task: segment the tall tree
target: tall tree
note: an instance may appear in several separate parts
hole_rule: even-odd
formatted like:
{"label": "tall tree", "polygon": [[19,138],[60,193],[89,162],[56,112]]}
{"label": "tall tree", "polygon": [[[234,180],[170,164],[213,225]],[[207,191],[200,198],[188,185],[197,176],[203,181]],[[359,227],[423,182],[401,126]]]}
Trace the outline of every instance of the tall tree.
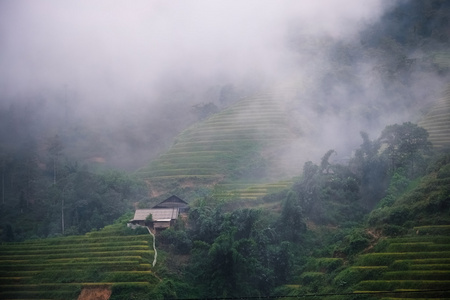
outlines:
{"label": "tall tree", "polygon": [[429,153],[431,149],[431,142],[428,141],[428,132],[423,128],[410,122],[406,122],[401,125],[397,124],[387,126],[382,133],[379,140],[381,143],[386,145],[386,149],[384,151],[390,159],[390,166],[392,171],[394,171],[398,168],[403,167],[410,167],[410,171],[412,176],[414,175],[415,169],[414,171],[416,161],[422,157],[422,155]]}
{"label": "tall tree", "polygon": [[5,204],[5,185],[6,169],[8,157],[8,154],[2,149],[0,149],[0,158],[1,176],[1,192],[2,204]]}
{"label": "tall tree", "polygon": [[47,150],[49,154],[51,160],[53,172],[53,184],[56,184],[57,178],[58,168],[59,164],[59,160],[63,152],[64,147],[60,138],[59,135],[56,135],[50,139],[49,140],[47,144]]}
{"label": "tall tree", "polygon": [[334,152],[336,155],[336,151],[332,149],[329,149],[322,158],[321,160],[321,164],[320,169],[321,167],[321,172],[327,171],[325,172],[327,173],[329,172],[329,168],[331,164],[329,163],[329,159]]}
{"label": "tall tree", "polygon": [[283,205],[283,207],[279,221],[279,231],[285,240],[296,243],[301,241],[306,230],[306,226],[303,215],[303,210],[298,200],[298,196],[294,191],[289,191]]}
{"label": "tall tree", "polygon": [[380,147],[380,143],[378,140],[372,141],[366,132],[360,132],[363,142],[355,152],[354,157],[351,162],[351,170],[357,175],[360,180],[361,184],[360,188],[362,201],[366,208],[371,208],[383,197],[388,183],[387,168],[388,168],[386,159],[378,155]]}

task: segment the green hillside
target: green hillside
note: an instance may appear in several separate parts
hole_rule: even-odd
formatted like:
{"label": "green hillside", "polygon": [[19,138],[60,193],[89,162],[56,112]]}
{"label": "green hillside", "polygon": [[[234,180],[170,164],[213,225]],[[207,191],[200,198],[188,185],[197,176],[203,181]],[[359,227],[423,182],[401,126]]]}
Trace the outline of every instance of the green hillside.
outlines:
{"label": "green hillside", "polygon": [[[435,148],[450,148],[450,85],[448,85],[441,98],[438,99],[418,124],[426,129],[430,135],[429,139]],[[434,63],[443,70],[450,68],[450,55],[445,52],[441,52],[434,55]]]}
{"label": "green hillside", "polygon": [[409,187],[390,204],[381,202],[369,215],[364,223],[350,230],[335,228],[312,228],[312,231],[323,239],[329,256],[324,255],[322,251],[312,255],[299,273],[297,278],[282,291],[292,296],[309,294],[322,295],[323,299],[383,299],[387,300],[412,299],[450,299],[450,193],[449,189],[450,183],[449,161],[447,154],[429,167],[430,173],[414,182],[410,182]]}
{"label": "green hillside", "polygon": [[450,148],[450,87],[449,85],[442,97],[437,101],[419,124],[421,126],[428,130],[430,136],[429,139],[433,144],[434,147],[439,148]]}
{"label": "green hillside", "polygon": [[[450,282],[450,240],[449,235],[450,225],[443,225],[439,226],[428,226],[412,228],[418,233],[399,238],[388,238],[382,241],[384,249],[376,252],[359,256],[354,266],[349,269],[346,276],[352,276],[359,277],[354,289],[355,294],[367,291],[374,293],[386,292],[383,299],[397,299],[408,298],[412,299],[435,298],[450,298],[450,293],[448,289]],[[345,279],[342,275],[341,280]],[[395,292],[391,294],[387,292]]]}
{"label": "green hillside", "polygon": [[[244,98],[240,96],[277,84],[268,80],[253,87],[230,87],[240,81],[220,82],[214,87],[202,87],[207,93],[177,87],[177,81],[168,80],[167,90],[150,102],[151,96],[123,94],[123,109],[134,96],[148,104],[121,111],[114,109],[115,99],[111,99],[104,111],[91,110],[95,124],[67,113],[54,114],[58,109],[41,110],[39,103],[0,108],[0,299],[79,299],[84,292],[94,289],[108,293],[107,299],[286,299],[363,300],[450,299],[450,85],[442,92],[450,76],[449,33],[450,0],[425,1],[400,1],[378,22],[348,41],[341,41],[332,36],[316,37],[294,26],[288,40],[296,61],[290,70],[272,77],[284,83],[269,91]],[[154,240],[145,228],[131,229],[125,226],[135,208],[149,208],[169,195],[178,195],[189,203],[189,211],[174,220],[154,220],[170,223],[170,228],[158,230]],[[387,124],[383,122],[415,118],[426,108],[424,99],[436,93],[443,93],[424,115],[420,123]],[[140,166],[139,170],[131,174],[108,170],[108,166]],[[63,96],[64,112],[71,112],[77,102]],[[158,110],[152,104],[160,101],[165,103]],[[152,162],[141,167],[143,158]],[[378,138],[372,139],[377,130],[382,131]],[[109,117],[119,122],[112,127]]]}
{"label": "green hillside", "polygon": [[[282,160],[282,153],[286,145],[301,139],[301,135],[290,124],[288,114],[284,106],[283,93],[273,94],[266,93],[252,97],[245,98],[205,120],[192,126],[179,135],[171,148],[148,166],[139,170],[137,174],[146,180],[150,188],[155,190],[162,189],[171,183],[175,182],[182,186],[192,184],[210,184],[224,183],[221,187],[232,192],[236,192],[246,198],[252,198],[266,194],[277,185],[283,188],[288,186],[278,181],[293,175],[288,172],[295,168],[296,162],[291,162],[290,166]],[[276,184],[268,187],[252,186],[260,182],[277,182]],[[228,187],[239,181],[240,186],[234,191]],[[253,194],[249,194],[248,188],[258,188]]]}
{"label": "green hillside", "polygon": [[149,234],[133,235],[131,230],[127,233],[125,225],[123,222],[109,226],[97,232],[92,232],[82,236],[73,236],[33,240],[20,243],[8,243],[0,246],[0,299],[76,299],[84,288],[99,288],[112,291],[111,299],[135,299],[131,296],[146,293],[156,285],[158,280],[152,272],[153,251],[152,238]]}

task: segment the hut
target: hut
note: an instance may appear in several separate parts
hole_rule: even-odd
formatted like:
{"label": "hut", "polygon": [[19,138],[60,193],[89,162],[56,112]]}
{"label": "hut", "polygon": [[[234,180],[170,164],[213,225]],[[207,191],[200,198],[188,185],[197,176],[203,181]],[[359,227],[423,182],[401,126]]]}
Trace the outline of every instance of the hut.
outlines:
{"label": "hut", "polygon": [[157,205],[150,209],[137,209],[133,219],[129,221],[128,226],[134,228],[137,226],[147,226],[151,229],[157,231],[169,228],[174,225],[180,213],[186,212],[189,208],[188,203],[178,197],[173,195]]}
{"label": "hut", "polygon": [[168,198],[160,203],[154,206],[153,209],[162,209],[173,208],[177,208],[179,209],[179,213],[183,213],[188,211],[189,207],[188,203],[178,197],[174,195],[172,195],[172,196]]}

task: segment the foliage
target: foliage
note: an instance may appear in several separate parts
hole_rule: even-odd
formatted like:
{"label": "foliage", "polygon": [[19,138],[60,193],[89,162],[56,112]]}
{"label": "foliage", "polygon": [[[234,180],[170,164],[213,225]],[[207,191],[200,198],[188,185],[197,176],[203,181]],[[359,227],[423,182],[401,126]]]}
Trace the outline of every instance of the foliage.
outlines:
{"label": "foliage", "polygon": [[361,204],[370,209],[374,207],[385,194],[385,190],[389,180],[387,171],[388,167],[387,162],[383,156],[378,155],[381,144],[378,140],[371,141],[367,133],[361,132],[360,134],[363,140],[363,142],[358,149],[356,149],[355,154],[350,163],[350,167],[360,180],[360,184]]}
{"label": "foliage", "polygon": [[[187,267],[186,280],[196,286],[198,297],[229,297],[247,295],[269,295],[273,288],[289,279],[291,267],[293,260],[293,244],[301,242],[303,233],[306,229],[300,207],[297,212],[291,210],[290,203],[297,200],[292,192],[284,204],[283,203],[285,214],[277,220],[264,219],[261,210],[243,209],[230,212],[223,212],[220,206],[210,207],[205,205],[191,208],[189,216],[189,224],[187,232],[170,229],[161,234],[161,242],[172,244],[174,253],[186,253],[180,249],[181,245],[192,245],[190,262]],[[294,223],[299,225],[294,228],[290,227]],[[285,233],[288,228],[291,233]]]}
{"label": "foliage", "polygon": [[302,241],[302,237],[306,230],[306,226],[304,222],[303,212],[299,202],[298,201],[298,195],[291,191],[288,194],[285,200],[281,214],[279,223],[277,229],[282,235],[282,239],[291,242],[298,243]]}
{"label": "foliage", "polygon": [[170,228],[165,230],[158,235],[158,241],[164,244],[169,244],[173,247],[172,251],[177,254],[189,254],[192,247],[192,242],[187,235],[186,231],[182,230],[175,230]]}
{"label": "foliage", "polygon": [[[394,174],[388,192],[388,196],[381,201],[379,207],[371,212],[368,218],[368,224],[371,226],[376,226],[383,230],[385,234],[394,235],[405,233],[406,230],[419,225],[448,224],[448,213],[450,208],[449,201],[449,191],[450,173],[447,171],[449,164],[445,159],[440,159],[441,163],[433,163],[433,173],[416,180],[412,186],[410,180],[398,173]],[[433,214],[432,218],[426,217]]]}
{"label": "foliage", "polygon": [[[106,171],[102,173],[91,173],[85,167],[81,168],[76,164],[67,161],[59,167],[57,178],[53,172],[47,173],[36,168],[32,174],[27,171],[32,165],[32,161],[28,164],[23,164],[21,156],[13,157],[7,170],[12,170],[5,175],[7,180],[19,183],[15,185],[6,186],[4,192],[8,200],[3,204],[0,214],[3,225],[9,231],[13,229],[4,239],[10,239],[21,240],[32,237],[42,237],[73,234],[82,234],[97,228],[101,228],[111,223],[125,212],[132,209],[132,199],[138,199],[146,197],[146,189],[143,183],[122,172],[114,171]],[[22,177],[18,180],[22,171],[28,173],[32,177]]]}
{"label": "foliage", "polygon": [[321,168],[311,162],[305,162],[303,170],[303,178],[298,182],[294,184],[293,189],[296,193],[296,198],[299,206],[303,210],[303,214],[311,220],[318,223],[332,224],[336,224],[344,220],[349,221],[360,220],[364,211],[360,202],[359,189],[359,181],[356,175],[351,171],[349,167],[337,164],[330,164],[327,157],[335,151],[331,150],[324,155]]}
{"label": "foliage", "polygon": [[387,190],[387,195],[382,199],[380,201],[378,205],[379,207],[392,206],[398,196],[399,196],[404,192],[405,192],[410,183],[410,180],[406,177],[401,174],[403,172],[395,172],[391,179],[389,186]]}
{"label": "foliage", "polygon": [[199,120],[202,120],[213,114],[218,112],[219,110],[217,106],[214,103],[210,102],[208,103],[203,103],[192,106],[192,110]]}
{"label": "foliage", "polygon": [[431,144],[428,140],[428,132],[423,128],[410,122],[406,122],[401,125],[396,124],[387,126],[383,131],[379,139],[381,144],[386,144],[386,149],[382,152],[389,157],[390,165],[390,169],[394,171],[401,167],[407,168],[409,172],[410,177],[415,177],[418,172],[417,168],[421,163],[425,154],[429,154],[431,149]]}
{"label": "foliage", "polygon": [[150,214],[146,217],[145,221],[148,222],[153,222],[153,218],[152,214]]}

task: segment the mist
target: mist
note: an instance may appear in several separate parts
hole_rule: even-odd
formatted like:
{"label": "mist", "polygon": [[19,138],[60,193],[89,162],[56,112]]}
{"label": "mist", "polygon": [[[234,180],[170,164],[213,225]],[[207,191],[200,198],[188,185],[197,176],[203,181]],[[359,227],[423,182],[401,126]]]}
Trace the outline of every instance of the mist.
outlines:
{"label": "mist", "polygon": [[[89,142],[94,140],[105,149],[90,149],[88,144],[72,151],[77,153],[84,152],[80,159],[94,159],[100,156],[111,164],[128,169],[138,168],[169,147],[174,136],[197,119],[191,112],[193,105],[212,102],[219,104],[219,98],[224,89],[232,90],[231,102],[287,83],[297,91],[290,105],[312,124],[317,124],[308,135],[316,137],[314,143],[320,152],[335,147],[347,156],[352,147],[360,142],[358,134],[361,130],[376,134],[386,125],[408,120],[417,121],[419,113],[434,99],[443,81],[425,70],[414,72],[407,86],[414,86],[405,97],[406,86],[387,88],[373,72],[379,61],[379,56],[364,57],[356,48],[353,57],[349,54],[347,70],[337,63],[336,53],[359,40],[366,27],[377,22],[384,14],[401,2],[376,0],[364,1],[353,0],[291,1],[201,1],[178,2],[156,1],[80,1],[66,2],[45,0],[29,1],[2,0],[0,4],[0,98],[3,109],[18,103],[25,105],[32,103],[41,116],[37,124],[44,129],[32,132],[47,137],[59,132],[66,126]],[[411,96],[412,109],[396,108],[386,115],[384,104]],[[362,110],[375,114],[368,119]],[[316,106],[328,104],[326,110]],[[343,73],[342,81],[335,80]],[[354,79],[350,84],[343,80]],[[386,99],[381,103],[376,102],[381,98]]]}

